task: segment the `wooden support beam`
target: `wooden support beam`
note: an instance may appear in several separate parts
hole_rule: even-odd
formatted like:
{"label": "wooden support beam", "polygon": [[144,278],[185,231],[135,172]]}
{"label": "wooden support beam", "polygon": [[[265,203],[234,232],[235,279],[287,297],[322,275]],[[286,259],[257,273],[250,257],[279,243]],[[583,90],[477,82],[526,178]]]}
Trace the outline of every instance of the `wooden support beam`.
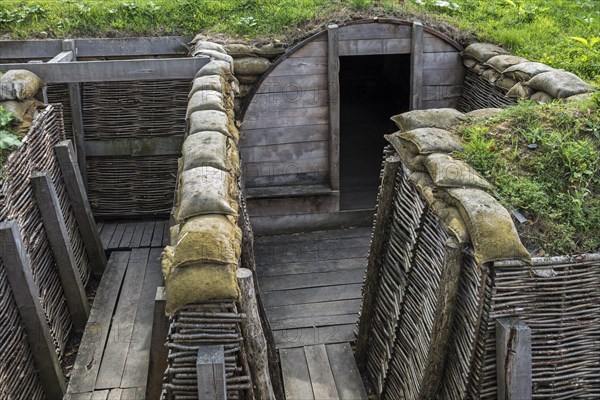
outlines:
{"label": "wooden support beam", "polygon": [[72,318],[75,329],[79,331],[83,331],[89,316],[89,305],[81,278],[78,269],[60,205],[53,183],[48,172],[33,173],[30,179],[46,233],[57,267],[62,286]]}
{"label": "wooden support beam", "polygon": [[212,345],[208,346],[199,346],[196,367],[198,387],[198,398],[204,400],[226,400],[226,386],[225,373],[224,350],[223,345]]}
{"label": "wooden support beam", "polygon": [[410,86],[410,102],[409,104],[410,110],[414,110],[422,108],[423,66],[423,47],[424,43],[423,34],[423,25],[418,22],[413,22],[412,28],[411,55]]}
{"label": "wooden support beam", "polygon": [[85,244],[85,248],[93,270],[96,274],[102,274],[106,267],[107,261],[106,254],[102,245],[81,175],[71,141],[66,140],[59,143],[54,148],[61,171],[66,190],[69,197],[79,230]]}
{"label": "wooden support beam", "polygon": [[166,346],[169,324],[168,318],[165,313],[166,301],[166,292],[164,287],[158,287],[156,293],[154,308],[151,339],[147,382],[146,389],[146,400],[158,400],[162,398],[161,396],[163,376],[167,366],[167,362],[168,350]]}
{"label": "wooden support beam", "polygon": [[340,65],[339,60],[339,47],[338,26],[334,24],[328,25],[328,50],[329,110],[329,163],[330,181],[332,190],[339,190],[339,166],[340,144],[340,99],[339,76]]}
{"label": "wooden support beam", "polygon": [[183,135],[174,135],[170,136],[139,139],[126,138],[124,139],[100,140],[91,140],[85,141],[85,152],[88,157],[117,156],[134,156],[167,155],[175,155],[180,156],[183,142]]}
{"label": "wooden support beam", "polygon": [[532,398],[532,370],[531,347],[531,330],[525,323],[518,318],[501,318],[496,321],[496,351],[498,400],[526,400]]}
{"label": "wooden support beam", "polygon": [[34,281],[30,262],[22,241],[17,221],[0,222],[0,255],[25,331],[30,348],[39,376],[40,381],[47,398],[51,400],[62,399],[66,389],[65,381],[54,345],[46,317],[43,310]]}
{"label": "wooden support beam", "polygon": [[69,62],[74,60],[74,54],[72,51],[68,50],[67,51],[63,51],[47,62],[50,63],[60,63]]}
{"label": "wooden support beam", "polygon": [[371,248],[369,252],[365,281],[363,289],[363,300],[358,323],[358,336],[356,346],[356,354],[357,364],[361,366],[365,366],[370,342],[370,332],[376,299],[380,283],[381,267],[383,263],[383,250],[387,241],[387,232],[389,228],[389,222],[392,209],[394,188],[397,172],[400,166],[400,159],[397,157],[388,157],[385,161],[384,165],[380,192],[378,198],[375,221],[373,230]]}
{"label": "wooden support beam", "polygon": [[208,57],[198,56],[200,57],[127,60],[95,61],[77,61],[66,63],[45,63],[41,64],[23,63],[0,64],[0,72],[5,72],[12,69],[25,69],[37,74],[46,84],[56,83],[103,82],[147,80],[193,79],[198,70],[210,61]]}
{"label": "wooden support beam", "polygon": [[237,280],[240,291],[240,303],[242,312],[246,314],[246,318],[242,323],[242,327],[246,350],[253,356],[249,358],[250,369],[252,375],[253,385],[256,390],[255,394],[257,400],[274,400],[276,399],[271,382],[269,367],[269,359],[266,339],[262,327],[253,278],[253,274],[251,270],[244,268],[240,268],[237,272]]}

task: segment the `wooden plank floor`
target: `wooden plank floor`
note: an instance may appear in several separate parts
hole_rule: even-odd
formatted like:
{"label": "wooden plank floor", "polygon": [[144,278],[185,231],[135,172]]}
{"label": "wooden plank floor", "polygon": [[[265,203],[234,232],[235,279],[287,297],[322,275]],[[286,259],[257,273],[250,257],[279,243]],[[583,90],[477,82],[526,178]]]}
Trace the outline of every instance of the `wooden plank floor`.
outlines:
{"label": "wooden plank floor", "polygon": [[[120,246],[127,241],[134,242],[137,246],[127,250],[116,250],[112,252],[107,266],[97,291],[71,376],[65,399],[89,400],[93,399],[108,400],[141,400],[145,398],[145,388],[148,369],[154,298],[158,287],[163,285],[160,258],[163,240],[164,221],[157,222],[148,222],[128,224],[103,224],[101,232],[106,232],[102,240]],[[161,240],[152,240],[159,230]],[[121,232],[118,241],[116,237],[117,232]]]}
{"label": "wooden plank floor", "polygon": [[137,220],[135,221],[120,221],[100,222],[97,224],[101,241],[106,251],[125,250],[134,248],[153,247],[163,247],[169,244],[169,220]]}
{"label": "wooden plank floor", "polygon": [[295,234],[264,236],[256,238],[255,249],[261,294],[272,329],[276,344],[279,349],[319,344],[350,342],[354,340],[354,331],[361,299],[361,291],[370,240],[371,228],[352,228]]}

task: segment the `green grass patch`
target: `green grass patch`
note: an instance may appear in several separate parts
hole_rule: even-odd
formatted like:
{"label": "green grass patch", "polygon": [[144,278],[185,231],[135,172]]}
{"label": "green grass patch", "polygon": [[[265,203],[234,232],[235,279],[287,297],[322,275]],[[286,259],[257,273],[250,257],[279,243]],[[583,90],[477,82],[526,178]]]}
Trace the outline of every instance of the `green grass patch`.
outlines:
{"label": "green grass patch", "polygon": [[457,155],[465,160],[496,186],[499,199],[509,209],[517,209],[527,217],[530,222],[517,226],[525,245],[539,254],[569,254],[600,251],[600,94],[596,94],[592,99],[574,103],[554,102],[540,106],[527,101],[506,109],[502,115],[485,123],[467,124],[457,130],[466,142],[464,150]]}

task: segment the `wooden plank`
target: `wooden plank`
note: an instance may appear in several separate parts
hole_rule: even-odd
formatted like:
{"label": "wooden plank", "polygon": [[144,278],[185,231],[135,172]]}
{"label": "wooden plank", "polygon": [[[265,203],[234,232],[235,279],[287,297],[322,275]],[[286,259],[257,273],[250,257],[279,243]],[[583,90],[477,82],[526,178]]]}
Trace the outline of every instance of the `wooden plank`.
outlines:
{"label": "wooden plank", "polygon": [[89,258],[93,271],[99,274],[103,272],[106,266],[107,261],[104,249],[104,244],[99,234],[99,229],[96,225],[80,171],[74,150],[70,141],[63,141],[54,146],[54,149],[61,171],[67,194],[71,203],[73,212]]}
{"label": "wooden plank", "polygon": [[375,55],[398,54],[407,54],[411,52],[411,38],[394,38],[392,39],[366,39],[344,40],[339,40],[339,56],[354,56]]}
{"label": "wooden plank", "polygon": [[274,77],[283,76],[315,75],[326,74],[327,72],[327,57],[300,57],[298,58],[288,58],[284,60],[271,71],[269,75]]}
{"label": "wooden plank", "polygon": [[85,393],[94,389],[98,372],[102,358],[117,300],[130,256],[130,251],[125,252],[113,252],[109,259],[106,270],[102,278],[93,303],[87,325],[81,341],[69,384],[68,393]]}
{"label": "wooden plank", "polygon": [[351,342],[355,340],[354,331],[357,325],[353,324],[341,325],[322,327],[305,328],[274,331],[273,333],[276,345],[278,349],[319,344],[338,343]]}
{"label": "wooden plank", "polygon": [[145,227],[145,222],[136,221],[135,225],[135,229],[130,242],[130,247],[134,248],[139,247],[140,247],[140,242],[141,242]]}
{"label": "wooden plank", "polygon": [[276,243],[272,241],[261,241],[255,245],[255,252],[263,254],[273,253],[277,256],[288,255],[309,252],[319,252],[327,257],[324,259],[338,258],[334,256],[340,256],[341,259],[345,258],[345,250],[349,248],[364,247],[369,247],[370,242],[369,238],[364,236],[337,238],[328,238],[316,236],[314,239],[308,239],[285,243],[285,242]]}
{"label": "wooden plank", "polygon": [[108,248],[108,246],[116,228],[118,224],[116,223],[105,223],[104,227],[103,228],[101,233],[100,231],[99,237],[103,246],[103,248]]}
{"label": "wooden plank", "polygon": [[112,322],[108,339],[95,385],[95,389],[110,389],[120,387],[128,354],[128,350],[132,340],[138,340],[138,331],[134,336],[134,327],[142,286],[148,262],[149,252],[148,248],[142,249],[132,249],[120,295]]}
{"label": "wooden plank", "polygon": [[87,392],[87,393],[71,394],[67,393],[64,397],[64,400],[91,400],[93,392]]}
{"label": "wooden plank", "polygon": [[[291,214],[305,214],[334,212],[337,208],[339,197],[339,191],[331,191],[329,188],[328,192],[312,195],[299,195],[292,197],[254,198],[247,200],[246,204],[250,217],[259,216],[288,215]],[[319,185],[310,185],[314,187]]]}
{"label": "wooden plank", "polygon": [[119,244],[119,248],[129,248],[131,240],[135,231],[136,224],[135,222],[131,222],[126,224],[124,233]]}
{"label": "wooden plank", "polygon": [[449,69],[423,70],[423,85],[447,85],[462,84],[466,73],[464,67],[458,65],[458,67]]}
{"label": "wooden plank", "polygon": [[329,98],[330,102],[329,107],[329,162],[330,182],[332,190],[339,190],[340,186],[339,168],[340,144],[340,92],[339,79],[340,63],[339,56],[342,55],[341,45],[339,41],[337,25],[332,24],[328,26],[328,64]]}
{"label": "wooden plank", "polygon": [[307,363],[303,348],[294,348],[292,349],[280,350],[280,361],[284,385],[285,397],[288,400],[314,400]]}
{"label": "wooden plank", "polygon": [[352,258],[363,257],[367,255],[369,248],[368,244],[367,245],[351,248],[346,248],[343,250],[339,250],[335,248],[330,248],[316,249],[312,251],[298,251],[290,250],[284,253],[274,254],[274,251],[264,250],[256,250],[257,256],[261,258],[262,262],[266,264],[309,261],[314,261],[335,259]]}
{"label": "wooden plank", "polygon": [[[325,179],[328,175],[326,171],[328,167],[328,158],[315,158],[311,159],[302,159],[289,162],[282,160],[275,162],[264,161],[256,162],[249,162],[244,165],[245,179],[246,184],[250,187],[280,186],[289,185],[322,184]],[[245,157],[245,150],[240,153]]]}
{"label": "wooden plank", "polygon": [[244,130],[242,133],[242,137],[239,143],[241,149],[242,148],[278,144],[298,143],[302,142],[321,141],[328,140],[329,127],[326,123],[321,125],[307,125],[291,127],[275,127],[262,129]]}
{"label": "wooden plank", "polygon": [[155,221],[155,226],[152,239],[151,242],[151,247],[162,247],[162,243],[164,227],[167,222],[166,220]]}
{"label": "wooden plank", "polygon": [[456,98],[450,98],[439,100],[431,100],[423,101],[422,104],[421,108],[423,109],[446,108],[456,108],[457,102],[458,104],[459,97],[454,97]]}
{"label": "wooden plank", "polygon": [[109,391],[110,390],[104,390],[100,391],[95,391],[92,393],[91,400],[104,400],[108,399]]}
{"label": "wooden plank", "polygon": [[155,222],[156,221],[147,221],[144,227],[144,231],[142,237],[140,241],[140,247],[150,247],[154,230]]}
{"label": "wooden plank", "polygon": [[346,314],[357,313],[361,303],[361,299],[356,299],[352,300],[346,300],[326,302],[294,305],[270,307],[266,307],[267,314],[270,321],[275,321],[292,318],[301,318],[315,315],[322,316],[341,315]]}
{"label": "wooden plank", "polygon": [[423,55],[423,70],[430,70],[449,69],[458,68],[462,67],[462,58],[460,52],[456,51],[449,52],[425,53]]}
{"label": "wooden plank", "polygon": [[327,47],[327,43],[323,41],[313,41],[306,44],[300,48],[289,55],[289,58],[308,57],[326,57],[328,51]]}
{"label": "wooden plank", "polygon": [[497,396],[498,400],[523,400],[532,398],[532,382],[531,329],[522,321],[518,318],[513,317],[511,318],[500,318],[496,320],[496,353],[498,392]]}
{"label": "wooden plank", "polygon": [[127,388],[122,390],[122,394],[121,395],[120,400],[144,400],[144,398],[145,388]]}
{"label": "wooden plank", "polygon": [[46,83],[110,82],[121,81],[150,80],[193,79],[198,70],[209,62],[208,57],[191,57],[189,58],[172,58],[128,60],[94,61],[83,61],[55,64],[42,64],[22,63],[0,64],[0,71],[5,72],[12,69],[26,69],[36,74]]}
{"label": "wooden plank", "polygon": [[78,268],[60,204],[54,185],[48,172],[44,171],[33,173],[30,180],[44,227],[58,272],[61,283],[75,329],[80,332],[85,328],[90,309],[82,280]]}
{"label": "wooden plank", "polygon": [[339,400],[333,374],[329,362],[326,349],[324,344],[309,346],[304,347],[304,350],[312,386],[313,394],[316,399],[331,400]]}
{"label": "wooden plank", "polygon": [[118,223],[113,234],[112,238],[111,238],[107,247],[109,249],[118,249],[127,225],[126,223]]}
{"label": "wooden plank", "polygon": [[257,243],[284,243],[307,242],[312,242],[318,240],[337,240],[347,238],[354,238],[359,237],[370,238],[373,228],[370,226],[361,227],[339,228],[326,230],[314,231],[286,234],[276,234],[261,236],[259,235],[254,238]]}
{"label": "wooden plank", "polygon": [[248,108],[247,113],[252,113],[263,112],[276,109],[279,110],[294,108],[301,108],[327,106],[329,102],[329,92],[327,89],[295,88],[290,88],[289,90],[280,92],[273,92],[260,94],[256,94],[252,99],[252,101]]}
{"label": "wooden plank", "polygon": [[349,343],[343,343],[339,344],[330,344],[326,345],[326,349],[329,362],[337,390],[338,395],[340,400],[367,400],[367,396],[358,367],[357,367],[355,358]]}
{"label": "wooden plank", "polygon": [[74,59],[74,55],[73,51],[69,50],[67,50],[61,52],[50,60],[49,59],[48,63],[56,63],[69,62],[73,60]]}
{"label": "wooden plank", "polygon": [[130,156],[134,157],[139,156],[164,155],[180,155],[183,142],[183,135],[174,135],[172,136],[158,137],[139,139],[129,139],[95,140],[89,140],[85,141],[85,149],[88,157],[117,156]]}
{"label": "wooden plank", "polygon": [[412,29],[411,54],[410,83],[410,91],[409,110],[422,109],[422,97],[423,75],[422,76],[424,62],[423,53],[423,27],[421,23],[417,22],[413,22]]}
{"label": "wooden plank", "polygon": [[345,270],[349,270],[363,268],[368,264],[365,256],[360,258],[355,258],[335,260],[325,260],[306,262],[301,262],[293,263],[260,265],[258,269],[258,274],[260,277],[279,276],[309,273],[329,272]]}
{"label": "wooden plank", "polygon": [[148,372],[146,390],[146,400],[159,400],[162,388],[162,378],[167,366],[167,359],[168,353],[166,344],[169,325],[169,321],[165,314],[166,300],[166,295],[165,288],[161,286],[157,288],[153,306],[152,329],[150,344],[150,349],[148,367]]}
{"label": "wooden plank", "polygon": [[424,32],[423,48],[423,52],[427,53],[445,52],[460,51],[452,45],[439,37],[428,32]]}
{"label": "wooden plank", "polygon": [[196,372],[198,392],[198,398],[208,400],[226,400],[226,390],[224,350],[223,345],[211,345],[209,346],[199,346],[196,364]]}
{"label": "wooden plank", "polygon": [[162,239],[162,247],[164,247],[170,244],[170,225],[171,227],[170,221],[165,221]]}
{"label": "wooden plank", "polygon": [[71,119],[76,152],[77,161],[82,178],[85,187],[87,187],[87,169],[86,152],[84,140],[84,132],[83,115],[81,89],[79,83],[68,83],[69,100],[71,113]]}
{"label": "wooden plank", "polygon": [[355,24],[343,26],[339,28],[339,36],[340,40],[372,39],[381,39],[404,38],[410,39],[411,35],[411,30],[410,25],[405,25],[381,23],[368,23],[366,24]]}
{"label": "wooden plank", "polygon": [[341,325],[356,324],[358,317],[357,312],[353,312],[355,313],[326,316],[317,316],[293,318],[289,318],[270,322],[271,329],[274,331],[301,328],[323,327]]}
{"label": "wooden plank", "polygon": [[318,141],[316,142],[308,142],[284,144],[278,144],[245,148],[241,149],[241,153],[244,160],[248,163],[275,162],[279,161],[290,162],[294,162],[300,160],[321,160],[327,158],[327,141]]}
{"label": "wooden plank", "polygon": [[292,126],[313,125],[326,124],[329,120],[329,107],[324,106],[320,107],[309,107],[294,109],[275,110],[272,112],[260,112],[248,114],[242,123],[242,130]]}
{"label": "wooden plank", "polygon": [[23,324],[26,336],[42,387],[47,397],[53,399],[60,399],[65,392],[66,386],[59,359],[58,359],[46,317],[40,301],[35,283],[29,258],[23,245],[22,238],[17,222],[13,220],[0,223],[0,255],[13,296],[18,309],[19,315]]}
{"label": "wooden plank", "polygon": [[256,91],[257,94],[277,92],[277,93],[282,92],[301,89],[304,90],[324,90],[328,88],[328,78],[327,71],[323,72],[325,73],[291,76],[273,76],[270,74],[262,81]]}
{"label": "wooden plank", "polygon": [[422,87],[423,92],[422,97],[423,101],[439,101],[458,98],[461,96],[462,90],[462,85],[447,85],[431,86],[427,85]]}
{"label": "wooden plank", "polygon": [[[148,381],[148,374],[153,331],[153,322],[154,304],[153,300],[156,296],[157,288],[163,285],[163,277],[161,268],[160,257],[162,252],[162,248],[152,248],[149,253],[148,262],[139,301],[134,323],[134,328],[135,340],[130,341],[127,358],[121,382],[121,388],[141,387],[146,385]],[[166,364],[166,354],[165,339],[161,343],[162,349],[157,349],[160,354],[164,354],[165,358],[163,360]],[[168,328],[168,318],[163,319],[164,327],[159,327],[166,338],[166,328]],[[165,369],[163,368],[161,372],[161,377]],[[162,378],[160,378],[158,383],[162,382]]]}
{"label": "wooden plank", "polygon": [[120,400],[123,390],[120,388],[114,388],[116,389],[111,389],[109,394],[108,396],[108,400]]}
{"label": "wooden plank", "polygon": [[362,282],[358,284],[354,284],[313,288],[296,289],[287,291],[262,292],[261,296],[265,307],[315,303],[320,302],[355,299],[361,299]]}
{"label": "wooden plank", "polygon": [[[79,57],[139,56],[162,55],[187,55],[189,50],[186,44],[192,38],[187,36],[166,36],[164,37],[142,37],[120,38],[89,38],[75,39]],[[38,59],[51,58],[62,50],[62,39],[50,39],[48,40],[6,40],[0,41],[0,59]]]}

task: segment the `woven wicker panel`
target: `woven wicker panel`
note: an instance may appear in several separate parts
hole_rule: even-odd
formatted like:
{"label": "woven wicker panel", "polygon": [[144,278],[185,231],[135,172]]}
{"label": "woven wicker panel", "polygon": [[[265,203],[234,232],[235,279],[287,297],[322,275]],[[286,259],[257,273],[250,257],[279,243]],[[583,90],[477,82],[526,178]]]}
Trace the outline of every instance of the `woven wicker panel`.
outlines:
{"label": "woven wicker panel", "polygon": [[68,84],[47,84],[47,94],[49,103],[56,104],[62,104],[64,126],[65,128],[65,136],[69,139],[73,139],[72,120],[71,111],[68,88]]}
{"label": "woven wicker panel", "polygon": [[456,108],[462,112],[468,112],[479,109],[488,108],[501,108],[516,104],[516,100],[505,96],[505,91],[489,83],[488,81],[472,71],[468,71],[464,81],[461,95]]}
{"label": "woven wicker panel", "polygon": [[101,157],[88,158],[88,195],[95,217],[112,217],[162,215],[168,214],[172,210],[177,168],[177,156],[153,156],[151,157],[131,157],[127,158],[115,157]]}
{"label": "woven wicker panel", "polygon": [[95,139],[142,138],[183,134],[186,126],[185,117],[190,87],[190,80],[166,80],[161,81],[135,81],[119,82],[85,83],[82,91],[84,131],[87,140]]}
{"label": "woven wicker panel", "polygon": [[177,312],[171,320],[169,333],[167,341],[168,353],[168,366],[165,372],[163,387],[165,395],[163,399],[183,400],[198,399],[198,394],[196,370],[196,363],[199,346],[208,345],[223,345],[225,350],[225,360],[227,399],[253,398],[251,391],[252,385],[241,330],[241,325],[243,314],[238,314],[236,303],[229,301],[217,301],[207,303],[187,305]]}

